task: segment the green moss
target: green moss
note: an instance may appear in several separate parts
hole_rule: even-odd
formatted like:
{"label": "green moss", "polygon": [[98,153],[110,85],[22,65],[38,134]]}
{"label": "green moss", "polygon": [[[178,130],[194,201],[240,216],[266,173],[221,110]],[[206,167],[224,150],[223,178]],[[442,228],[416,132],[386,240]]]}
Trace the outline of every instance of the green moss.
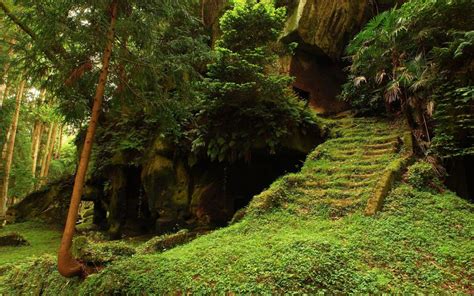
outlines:
{"label": "green moss", "polygon": [[87,237],[83,236],[79,236],[74,239],[73,248],[73,252],[74,256],[80,259],[80,260],[89,264],[100,265],[109,263],[126,257],[130,257],[136,253],[135,248],[122,241],[102,242],[98,242],[98,243],[90,241]]}
{"label": "green moss", "polygon": [[160,236],[155,237],[138,247],[138,253],[143,254],[147,254],[163,252],[165,251],[186,243],[194,239],[198,236],[198,233],[192,233],[187,230],[182,230],[178,232],[173,234],[167,234]]}
{"label": "green moss", "polygon": [[50,255],[46,255],[39,258],[30,259],[21,263],[10,266],[9,272],[7,278],[0,277],[0,295],[75,295],[80,283],[80,279],[68,279],[61,277],[56,268],[56,258]]}
{"label": "green moss", "polygon": [[191,243],[157,255],[138,256],[114,264],[98,275],[90,278],[84,283],[81,292],[85,294],[99,291],[110,294],[159,294],[179,292],[202,294],[233,292],[238,294],[319,293],[447,293],[467,293],[472,287],[472,272],[469,265],[474,257],[474,248],[470,241],[470,234],[474,229],[473,206],[450,193],[433,195],[402,184],[388,196],[386,210],[375,219],[358,214],[347,216],[339,220],[332,220],[316,215],[302,219],[285,211],[278,211],[262,216],[256,221],[248,217],[242,222],[212,234],[199,238]]}

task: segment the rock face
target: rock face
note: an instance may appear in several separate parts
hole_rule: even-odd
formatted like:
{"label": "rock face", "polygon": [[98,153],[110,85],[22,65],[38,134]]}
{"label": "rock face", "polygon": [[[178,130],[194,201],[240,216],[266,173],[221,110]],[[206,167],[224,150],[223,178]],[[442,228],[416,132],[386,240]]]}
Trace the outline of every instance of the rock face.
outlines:
{"label": "rock face", "polygon": [[309,102],[310,106],[319,114],[329,114],[341,112],[348,109],[349,105],[338,100],[337,96],[341,90],[341,86],[345,79],[341,58],[348,42],[370,17],[372,8],[369,0],[340,0],[336,1],[314,0],[286,0],[280,1],[279,6],[286,6],[288,13],[288,19],[281,41],[287,43],[294,42],[298,43],[298,49],[291,59],[285,58],[281,60],[287,73],[295,77],[294,89],[301,98]]}
{"label": "rock face", "polygon": [[205,231],[213,228],[227,225],[237,210],[245,207],[254,195],[259,193],[268,186],[278,177],[287,172],[293,172],[315,146],[323,141],[323,132],[315,129],[314,133],[305,135],[294,135],[284,142],[281,149],[276,155],[270,155],[265,151],[254,150],[251,162],[237,161],[233,163],[218,163],[202,158],[192,165],[188,164],[188,156],[176,153],[173,147],[158,139],[147,149],[141,165],[135,168],[127,167],[122,164],[113,165],[108,168],[101,186],[98,181],[97,189],[89,192],[102,191],[91,195],[100,200],[95,200],[95,221],[105,221],[105,226],[112,238],[120,238],[122,233],[142,233],[148,231],[159,233],[169,233],[184,228],[199,231]]}
{"label": "rock face", "polygon": [[18,203],[11,207],[7,212],[7,216],[11,217],[11,220],[20,221],[35,219],[41,219],[49,223],[61,225],[65,224],[72,189],[73,179],[72,177],[65,178],[67,179],[50,184],[42,190],[35,192],[26,197]]}
{"label": "rock face", "polygon": [[145,194],[148,201],[149,209],[153,217],[156,221],[157,228],[164,229],[171,229],[176,226],[184,223],[188,215],[187,210],[189,202],[189,175],[182,161],[174,161],[162,155],[155,155],[148,160],[142,169],[141,178]]}
{"label": "rock face", "polygon": [[290,15],[287,22],[283,39],[288,42],[295,41],[301,44],[303,49],[317,55],[325,55],[335,60],[340,58],[346,45],[349,40],[362,26],[368,19],[370,15],[371,7],[368,0],[340,0],[336,1],[318,0],[297,0],[290,1],[289,8]]}

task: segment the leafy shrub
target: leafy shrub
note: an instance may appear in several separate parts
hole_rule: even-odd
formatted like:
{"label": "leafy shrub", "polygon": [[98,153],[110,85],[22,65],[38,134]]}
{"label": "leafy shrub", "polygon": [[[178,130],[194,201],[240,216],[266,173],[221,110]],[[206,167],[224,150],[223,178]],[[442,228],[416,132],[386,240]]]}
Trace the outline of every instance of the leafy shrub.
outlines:
{"label": "leafy shrub", "polygon": [[423,161],[419,161],[408,168],[407,175],[407,182],[414,187],[418,189],[423,189],[431,187],[435,184],[439,183],[438,177],[431,164]]}

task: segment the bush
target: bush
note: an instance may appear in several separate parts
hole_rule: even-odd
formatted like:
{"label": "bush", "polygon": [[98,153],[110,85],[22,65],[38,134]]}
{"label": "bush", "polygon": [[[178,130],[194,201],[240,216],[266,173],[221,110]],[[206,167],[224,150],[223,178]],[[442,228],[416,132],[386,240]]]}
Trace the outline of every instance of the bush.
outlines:
{"label": "bush", "polygon": [[406,178],[408,183],[417,189],[423,189],[432,188],[436,185],[440,183],[439,179],[436,173],[431,164],[423,161],[419,161],[408,168],[407,174]]}

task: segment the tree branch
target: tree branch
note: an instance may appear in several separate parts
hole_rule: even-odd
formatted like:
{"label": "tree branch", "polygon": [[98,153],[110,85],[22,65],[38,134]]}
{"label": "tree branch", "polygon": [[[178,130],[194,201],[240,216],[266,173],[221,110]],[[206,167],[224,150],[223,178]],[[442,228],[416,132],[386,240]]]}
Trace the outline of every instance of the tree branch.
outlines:
{"label": "tree branch", "polygon": [[[13,14],[11,10],[7,7],[3,1],[0,1],[0,8],[8,17],[8,18],[32,39],[36,42],[38,42],[38,38],[34,31],[25,24],[17,17]],[[60,64],[58,60],[52,52],[46,49],[42,49],[42,51],[48,59],[52,62],[57,66],[61,65]]]}

